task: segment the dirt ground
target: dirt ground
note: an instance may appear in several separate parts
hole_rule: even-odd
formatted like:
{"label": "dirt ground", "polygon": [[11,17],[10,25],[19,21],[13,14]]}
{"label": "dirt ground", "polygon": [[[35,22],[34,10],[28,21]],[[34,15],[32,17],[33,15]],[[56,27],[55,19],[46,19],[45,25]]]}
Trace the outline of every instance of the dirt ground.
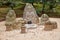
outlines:
{"label": "dirt ground", "polygon": [[4,26],[5,22],[6,21],[0,22],[0,40],[60,40],[60,18],[50,18],[51,21],[56,21],[58,24],[58,28],[51,31],[45,31],[40,29],[40,27],[38,27],[35,29],[26,29],[28,30],[27,33],[23,34],[20,33],[20,30],[7,31],[5,31],[6,29],[5,24]]}

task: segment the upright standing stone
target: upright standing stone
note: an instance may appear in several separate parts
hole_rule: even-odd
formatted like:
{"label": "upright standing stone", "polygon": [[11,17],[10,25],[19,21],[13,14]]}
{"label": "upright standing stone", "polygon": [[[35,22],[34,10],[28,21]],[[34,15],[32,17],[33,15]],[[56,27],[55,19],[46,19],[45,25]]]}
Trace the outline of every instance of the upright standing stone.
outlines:
{"label": "upright standing stone", "polygon": [[42,14],[40,22],[41,21],[40,25],[41,24],[46,24],[44,23],[49,22],[49,18],[47,14]]}
{"label": "upright standing stone", "polygon": [[9,11],[6,17],[6,21],[5,26],[6,24],[6,30],[9,31],[13,29],[15,25],[16,19],[16,15],[14,11],[15,10],[9,10]]}
{"label": "upright standing stone", "polygon": [[31,5],[33,4],[28,3],[27,2],[24,10],[23,17],[28,25],[29,22],[31,22],[31,24],[35,24],[39,23],[39,18],[38,18],[35,8]]}
{"label": "upright standing stone", "polygon": [[19,21],[20,26],[19,24],[19,26],[21,29],[21,33],[26,33],[26,31],[25,22],[23,18],[22,17]]}

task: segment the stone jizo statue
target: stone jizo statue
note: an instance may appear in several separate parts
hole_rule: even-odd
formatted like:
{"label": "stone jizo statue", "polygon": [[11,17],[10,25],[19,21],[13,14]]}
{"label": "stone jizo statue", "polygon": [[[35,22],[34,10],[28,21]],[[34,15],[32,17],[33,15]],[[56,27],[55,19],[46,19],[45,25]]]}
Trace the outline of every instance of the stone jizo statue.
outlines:
{"label": "stone jizo statue", "polygon": [[9,12],[7,13],[5,25],[6,25],[6,30],[8,31],[13,29],[15,25],[14,25],[16,21],[16,15],[14,10],[9,10]]}

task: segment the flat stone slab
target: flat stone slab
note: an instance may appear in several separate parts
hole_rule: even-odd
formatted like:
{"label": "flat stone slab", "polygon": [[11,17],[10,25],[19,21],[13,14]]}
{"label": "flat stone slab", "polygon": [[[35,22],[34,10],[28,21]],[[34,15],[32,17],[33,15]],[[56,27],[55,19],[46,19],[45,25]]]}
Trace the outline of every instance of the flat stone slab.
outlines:
{"label": "flat stone slab", "polygon": [[34,29],[32,28],[37,28],[37,24],[25,24],[25,27],[30,29],[30,28]]}
{"label": "flat stone slab", "polygon": [[[38,27],[35,29],[27,29],[27,33],[23,34],[20,33],[20,30],[7,31],[5,31],[6,29],[5,24],[4,26],[5,22],[6,21],[0,22],[0,40],[60,40],[60,18],[50,18],[51,21],[56,21],[58,24],[58,28],[51,31],[46,31],[39,29],[42,27]],[[18,17],[18,19],[19,19],[19,18]]]}

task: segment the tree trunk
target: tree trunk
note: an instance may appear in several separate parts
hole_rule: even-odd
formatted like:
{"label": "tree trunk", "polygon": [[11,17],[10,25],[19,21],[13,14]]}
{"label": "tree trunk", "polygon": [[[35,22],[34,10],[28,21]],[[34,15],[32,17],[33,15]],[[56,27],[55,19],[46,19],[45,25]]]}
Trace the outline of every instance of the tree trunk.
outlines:
{"label": "tree trunk", "polygon": [[45,3],[43,3],[42,14],[46,13],[45,12],[44,10],[45,6]]}

